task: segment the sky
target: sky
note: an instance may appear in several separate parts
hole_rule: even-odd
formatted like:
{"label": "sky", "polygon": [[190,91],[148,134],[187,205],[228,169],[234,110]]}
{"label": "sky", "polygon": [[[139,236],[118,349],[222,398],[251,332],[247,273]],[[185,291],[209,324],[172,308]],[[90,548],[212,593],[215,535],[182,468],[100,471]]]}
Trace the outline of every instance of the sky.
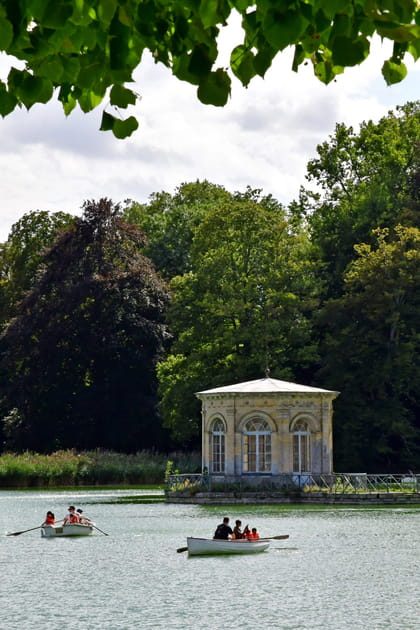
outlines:
{"label": "sky", "polygon": [[[167,191],[172,194],[181,183],[205,179],[230,191],[244,191],[248,185],[273,196],[286,205],[298,196],[300,186],[308,184],[305,178],[307,162],[316,156],[316,147],[333,135],[336,123],[352,125],[356,131],[361,121],[377,121],[397,106],[420,98],[420,61],[415,64],[408,55],[409,76],[401,83],[388,87],[381,74],[382,63],[389,55],[389,47],[374,40],[369,58],[359,66],[348,69],[327,87],[315,78],[309,64],[295,73],[291,70],[292,50],[287,50],[278,56],[264,78],[254,78],[246,89],[234,78],[232,86],[232,96],[224,108],[203,105],[197,99],[195,87],[174,78],[167,68],[155,64],[147,54],[136,71],[134,88],[142,97],[131,111],[139,119],[139,128],[130,139],[118,140],[109,132],[99,132],[103,106],[86,115],[76,110],[67,118],[58,102],[16,110],[0,122],[0,242],[5,241],[13,224],[26,213],[34,210],[63,211],[79,215],[84,201],[107,197],[118,203],[128,199],[145,203],[153,192]],[[222,54],[240,42],[227,33],[221,44]],[[0,78],[5,79],[10,68],[10,59],[0,55]]]}

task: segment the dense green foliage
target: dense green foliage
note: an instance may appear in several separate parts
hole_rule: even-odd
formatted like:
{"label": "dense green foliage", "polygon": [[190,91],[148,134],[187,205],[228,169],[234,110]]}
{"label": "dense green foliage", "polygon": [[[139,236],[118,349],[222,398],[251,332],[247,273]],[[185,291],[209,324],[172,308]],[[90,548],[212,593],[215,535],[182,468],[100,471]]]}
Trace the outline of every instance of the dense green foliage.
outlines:
{"label": "dense green foliage", "polygon": [[300,376],[316,357],[311,341],[310,313],[317,303],[315,278],[308,256],[309,244],[305,234],[292,234],[284,210],[275,200],[264,198],[258,201],[258,193],[249,191],[243,198],[239,196],[209,211],[195,231],[191,249],[192,270],[172,280],[173,301],[169,314],[169,323],[176,339],[168,356],[159,366],[159,375],[163,414],[167,422],[177,435],[197,434],[198,402],[185,394],[228,382],[251,379],[264,373],[267,367],[285,379]]}
{"label": "dense green foliage", "polygon": [[[4,116],[23,104],[28,110],[36,103],[47,103],[56,92],[67,115],[78,105],[85,113],[98,106],[109,92],[110,106],[125,109],[136,102],[138,95],[128,86],[133,80],[133,72],[141,62],[144,51],[150,51],[155,61],[170,68],[175,77],[197,86],[197,97],[204,103],[223,107],[229,98],[232,74],[246,86],[254,76],[264,77],[275,56],[289,46],[294,48],[293,70],[297,70],[302,63],[312,62],[315,76],[326,84],[345,68],[362,63],[369,55],[371,37],[376,34],[393,42],[392,56],[383,64],[382,73],[388,85],[405,78],[407,70],[403,60],[408,51],[415,60],[420,56],[420,9],[416,0],[393,0],[387,1],[299,0],[292,2],[277,0],[54,0],[0,0],[0,50],[25,62],[24,70],[11,67],[6,83],[0,81],[0,114]],[[241,17],[240,39],[232,44],[229,68],[218,66],[218,38],[233,13]],[[111,130],[118,139],[128,136],[139,126],[133,115],[124,120],[104,110],[101,129]]]}
{"label": "dense green foliage", "polygon": [[8,240],[0,245],[0,322],[6,321],[15,314],[17,305],[23,297],[25,292],[29,290],[34,282],[41,263],[43,253],[52,244],[61,228],[72,225],[74,216],[62,212],[50,213],[43,211],[35,211],[26,214],[16,223],[12,227]]}
{"label": "dense green foliage", "polygon": [[[64,232],[43,256],[45,215],[35,212],[17,224],[2,251],[11,255],[0,258],[2,296],[11,296],[2,311],[4,332],[0,342],[3,439],[10,448],[50,451],[59,448],[110,448],[128,452],[151,447],[168,450],[156,405],[175,446],[200,448],[200,408],[194,393],[210,387],[263,376],[267,368],[273,377],[341,391],[334,405],[334,465],[336,470],[402,472],[420,467],[419,281],[420,277],[420,102],[400,106],[377,123],[363,122],[359,131],[338,124],[334,134],[317,148],[317,156],[308,165],[308,180],[315,188],[302,188],[299,199],[286,208],[259,190],[232,193],[207,181],[182,184],[173,195],[163,192],[152,195],[148,203],[127,202],[121,209],[106,201],[85,204],[85,216]],[[14,236],[26,232],[25,225],[31,225],[30,256],[18,258],[27,246]],[[152,263],[169,284],[169,290],[151,265]],[[56,227],[52,217],[48,235]]]}
{"label": "dense green foliage", "polygon": [[201,464],[201,454],[189,452],[188,456],[181,453],[160,454],[149,451],[142,451],[130,455],[108,451],[97,450],[76,452],[71,451],[58,451],[48,455],[44,455],[27,452],[20,454],[5,453],[0,456],[0,487],[42,487],[108,485],[128,485],[163,484],[165,480],[165,474],[169,464],[174,468],[189,473],[199,472]]}
{"label": "dense green foliage", "polygon": [[74,220],[74,226],[62,232],[57,241],[43,257],[44,271],[22,303],[17,316],[9,322],[0,340],[1,406],[5,418],[4,431],[7,447],[47,452],[55,448],[89,448],[102,447],[128,451],[151,447],[164,438],[156,411],[156,388],[155,363],[162,354],[167,333],[163,318],[168,298],[167,291],[148,260],[139,252],[145,241],[143,232],[121,219],[119,207],[102,198],[98,203],[85,202],[83,218]]}

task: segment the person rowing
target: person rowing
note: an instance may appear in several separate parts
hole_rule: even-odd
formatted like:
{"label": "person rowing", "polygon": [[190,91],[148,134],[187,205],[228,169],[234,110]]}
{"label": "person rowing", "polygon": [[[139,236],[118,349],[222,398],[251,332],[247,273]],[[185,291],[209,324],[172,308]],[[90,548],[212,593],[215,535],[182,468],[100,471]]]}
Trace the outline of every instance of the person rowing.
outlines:
{"label": "person rowing", "polygon": [[79,523],[80,521],[80,517],[78,513],[77,514],[74,506],[70,506],[68,509],[68,513],[66,515],[63,520],[64,525],[66,524]]}
{"label": "person rowing", "polygon": [[79,508],[75,511],[78,513],[79,517],[79,522],[82,524],[86,525],[90,525],[92,522],[88,517],[84,516],[83,515],[83,510]]}
{"label": "person rowing", "polygon": [[217,526],[214,536],[214,539],[218,539],[227,540],[231,538],[232,538],[233,532],[232,528],[229,525],[229,519],[228,517],[224,517],[223,522]]}

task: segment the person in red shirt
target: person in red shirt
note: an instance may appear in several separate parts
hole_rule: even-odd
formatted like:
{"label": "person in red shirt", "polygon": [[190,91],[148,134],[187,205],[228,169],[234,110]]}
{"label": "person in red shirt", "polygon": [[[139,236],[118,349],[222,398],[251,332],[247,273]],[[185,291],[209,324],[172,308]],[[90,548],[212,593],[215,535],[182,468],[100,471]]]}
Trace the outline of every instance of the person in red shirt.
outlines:
{"label": "person in red shirt", "polygon": [[68,512],[63,520],[64,524],[71,523],[78,523],[80,522],[80,518],[78,514],[76,513],[75,508],[73,505],[68,508]]}
{"label": "person in red shirt", "polygon": [[258,540],[259,538],[259,534],[256,528],[254,528],[256,527],[252,528],[250,537],[252,541],[253,540]]}
{"label": "person in red shirt", "polygon": [[55,523],[55,514],[50,511],[48,511],[45,519],[44,525],[54,525]]}

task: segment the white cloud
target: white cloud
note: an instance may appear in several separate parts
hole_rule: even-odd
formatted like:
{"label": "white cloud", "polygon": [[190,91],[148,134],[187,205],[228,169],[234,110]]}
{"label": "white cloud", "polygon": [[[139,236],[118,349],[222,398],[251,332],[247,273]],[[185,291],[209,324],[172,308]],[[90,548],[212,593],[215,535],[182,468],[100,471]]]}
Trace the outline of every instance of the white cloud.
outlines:
{"label": "white cloud", "polygon": [[380,68],[388,53],[376,42],[371,56],[361,66],[348,70],[329,86],[324,86],[314,77],[310,67],[302,67],[298,74],[291,71],[291,54],[280,55],[263,80],[256,78],[246,90],[235,79],[231,97],[225,108],[206,107],[197,100],[195,88],[172,77],[169,71],[146,57],[136,73],[136,88],[143,98],[134,109],[141,125],[133,137],[123,141],[115,139],[109,132],[100,132],[101,107],[88,115],[76,111],[66,118],[58,102],[36,106],[29,111],[17,111],[0,122],[0,189],[1,193],[0,240],[6,239],[12,224],[28,211],[38,209],[78,213],[84,200],[107,196],[117,202],[129,198],[145,201],[151,193],[163,190],[171,192],[182,182],[205,179],[231,190],[244,190],[247,185],[262,189],[286,204],[297,196],[300,185],[305,183],[306,163],[316,155],[316,145],[332,135],[336,123],[343,122],[356,128],[361,121],[369,119],[377,120],[398,104],[418,98],[419,67],[411,63],[409,76],[403,83],[387,88],[380,74]]}

